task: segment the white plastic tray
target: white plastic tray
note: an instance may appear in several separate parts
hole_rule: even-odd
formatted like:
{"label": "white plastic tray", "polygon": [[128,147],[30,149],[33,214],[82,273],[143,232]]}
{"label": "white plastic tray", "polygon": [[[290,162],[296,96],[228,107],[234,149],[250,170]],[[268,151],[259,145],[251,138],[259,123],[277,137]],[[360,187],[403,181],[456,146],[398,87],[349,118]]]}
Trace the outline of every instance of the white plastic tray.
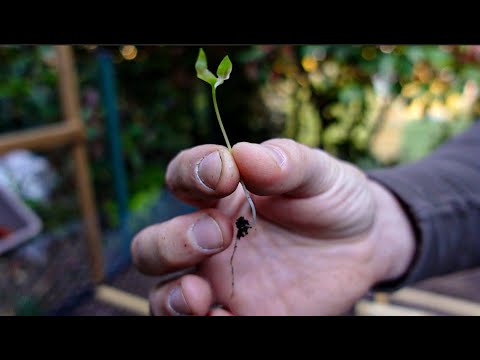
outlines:
{"label": "white plastic tray", "polygon": [[0,254],[12,249],[21,244],[27,241],[38,234],[42,228],[42,223],[36,214],[32,211],[14,194],[10,191],[0,186],[0,226],[6,227],[13,232],[8,235],[0,238]]}

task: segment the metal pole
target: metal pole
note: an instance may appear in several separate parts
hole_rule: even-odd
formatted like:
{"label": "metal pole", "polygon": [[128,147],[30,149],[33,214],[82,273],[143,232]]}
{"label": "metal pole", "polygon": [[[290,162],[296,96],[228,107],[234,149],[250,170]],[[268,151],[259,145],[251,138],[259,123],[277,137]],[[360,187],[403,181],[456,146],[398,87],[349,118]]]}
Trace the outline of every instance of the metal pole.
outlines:
{"label": "metal pole", "polygon": [[116,86],[114,68],[112,61],[112,56],[107,49],[101,48],[98,53],[102,94],[104,105],[106,110],[107,130],[107,138],[110,149],[110,155],[112,162],[112,170],[116,200],[118,207],[118,213],[122,235],[122,241],[124,241],[130,236],[128,222],[129,215],[128,204],[128,193],[127,180],[120,134],[121,133],[117,102]]}

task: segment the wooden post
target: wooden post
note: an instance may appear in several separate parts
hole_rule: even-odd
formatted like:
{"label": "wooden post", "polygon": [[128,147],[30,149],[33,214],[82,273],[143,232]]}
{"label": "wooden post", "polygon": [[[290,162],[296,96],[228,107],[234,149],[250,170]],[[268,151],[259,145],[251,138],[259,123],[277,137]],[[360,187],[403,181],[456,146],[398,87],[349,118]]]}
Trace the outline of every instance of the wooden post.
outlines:
{"label": "wooden post", "polygon": [[74,67],[73,54],[72,48],[69,46],[56,46],[57,62],[56,61],[59,75],[59,85],[61,105],[65,121],[77,122],[82,123],[80,113],[81,110],[79,100],[79,96],[77,75]]}
{"label": "wooden post", "polygon": [[[77,141],[73,146],[72,153],[73,157],[78,198],[81,208],[86,236],[88,250],[90,258],[92,275],[95,282],[101,282],[104,278],[104,262],[101,239],[101,233],[98,221],[93,188],[92,189],[88,164],[87,151],[84,141]],[[81,116],[77,76],[74,66],[73,53],[71,46],[56,46],[58,64],[60,97],[63,115],[67,122],[85,131]]]}
{"label": "wooden post", "polygon": [[83,144],[75,144],[72,151],[76,176],[77,195],[79,200],[82,212],[88,251],[90,259],[92,275],[95,282],[101,282],[104,278],[104,262],[101,239],[101,233],[98,222],[97,211],[94,199],[93,190],[91,186],[88,164],[86,148]]}

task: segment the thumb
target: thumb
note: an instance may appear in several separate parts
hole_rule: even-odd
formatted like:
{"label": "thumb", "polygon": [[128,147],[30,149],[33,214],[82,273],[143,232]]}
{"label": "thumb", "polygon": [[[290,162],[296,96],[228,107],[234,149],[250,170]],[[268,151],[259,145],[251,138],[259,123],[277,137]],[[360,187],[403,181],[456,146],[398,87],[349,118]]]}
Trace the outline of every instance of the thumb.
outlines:
{"label": "thumb", "polygon": [[311,197],[328,191],[337,181],[342,171],[341,163],[328,154],[318,149],[314,149],[289,139],[273,139],[260,144],[249,143],[245,142],[237,143],[233,148],[232,153],[242,178],[250,191],[258,195],[287,195],[295,197]]}
{"label": "thumb", "polygon": [[268,220],[309,235],[330,235],[339,237],[361,232],[370,227],[373,217],[374,204],[365,174],[351,164],[339,160],[319,149],[314,149],[289,139],[273,139],[260,144],[255,144],[242,142],[235,145],[232,152],[241,176],[247,188],[254,194],[263,196],[253,196],[258,213]]}

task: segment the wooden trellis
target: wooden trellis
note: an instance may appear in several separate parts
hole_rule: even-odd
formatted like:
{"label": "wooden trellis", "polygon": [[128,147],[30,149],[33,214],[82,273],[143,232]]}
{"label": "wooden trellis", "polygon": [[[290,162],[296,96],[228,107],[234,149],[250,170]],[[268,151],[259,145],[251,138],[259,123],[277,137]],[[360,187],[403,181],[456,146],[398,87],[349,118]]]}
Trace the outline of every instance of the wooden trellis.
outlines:
{"label": "wooden trellis", "polygon": [[94,197],[94,191],[91,183],[86,146],[86,130],[81,118],[78,84],[74,61],[73,50],[71,46],[55,46],[59,83],[59,94],[63,119],[60,123],[26,130],[11,132],[0,135],[0,154],[16,149],[45,150],[50,150],[65,146],[68,146],[71,150],[70,156],[73,158],[77,196],[80,206],[85,231],[85,235],[90,261],[92,278],[95,283],[101,282],[104,278],[104,260],[101,241],[101,234]]}

